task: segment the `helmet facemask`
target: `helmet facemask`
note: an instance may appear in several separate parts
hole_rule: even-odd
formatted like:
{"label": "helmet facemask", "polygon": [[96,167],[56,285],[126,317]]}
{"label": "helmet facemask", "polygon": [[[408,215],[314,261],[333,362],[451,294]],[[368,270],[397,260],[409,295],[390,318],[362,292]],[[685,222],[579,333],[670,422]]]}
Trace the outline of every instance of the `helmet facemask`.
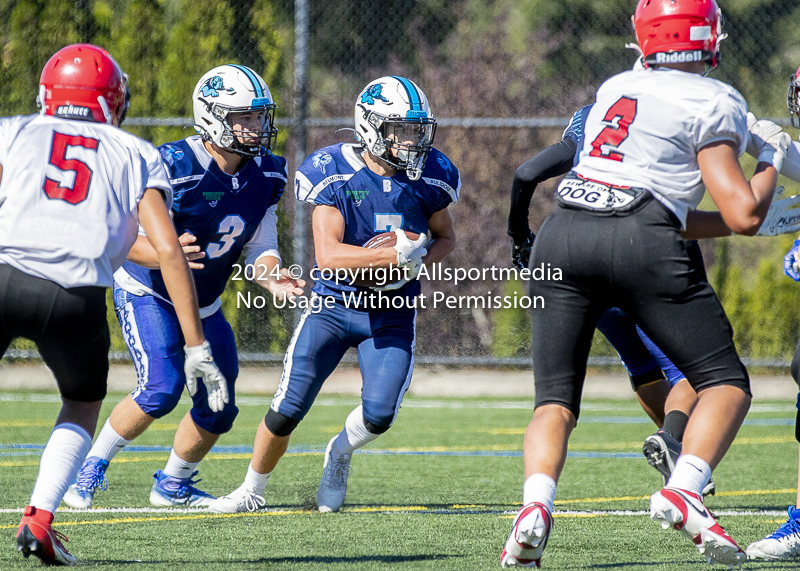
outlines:
{"label": "helmet facemask", "polygon": [[787,105],[790,115],[790,119],[792,126],[796,128],[800,126],[800,78],[794,73],[790,78],[787,93]]}
{"label": "helmet facemask", "polygon": [[377,113],[369,111],[362,107],[367,122],[374,131],[374,137],[375,141],[368,150],[374,155],[398,170],[405,170],[410,180],[418,180],[421,176],[425,164],[433,144],[437,122],[434,118],[424,117],[415,118],[391,116],[387,117]]}
{"label": "helmet facemask", "polygon": [[[278,131],[274,124],[274,117],[277,106],[265,99],[263,104],[259,104],[258,100],[254,100],[253,105],[245,107],[231,107],[217,103],[211,103],[201,99],[212,117],[220,124],[222,128],[219,136],[215,139],[209,131],[210,125],[201,125],[195,124],[195,128],[202,133],[203,138],[222,148],[249,158],[266,155],[270,153],[275,143]],[[263,113],[262,128],[258,130],[235,130],[230,120],[232,113]],[[240,138],[245,139],[258,138],[258,144],[246,144],[241,142]],[[204,118],[204,121],[210,123],[210,119]]]}

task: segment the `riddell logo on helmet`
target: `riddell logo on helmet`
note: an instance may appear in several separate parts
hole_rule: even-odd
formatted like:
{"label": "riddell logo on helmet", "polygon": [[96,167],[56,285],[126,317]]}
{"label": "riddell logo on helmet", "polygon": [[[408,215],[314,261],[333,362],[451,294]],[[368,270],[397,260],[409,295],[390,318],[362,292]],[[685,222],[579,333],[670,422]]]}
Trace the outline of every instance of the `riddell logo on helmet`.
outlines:
{"label": "riddell logo on helmet", "polygon": [[655,54],[656,58],[655,63],[658,64],[681,63],[690,62],[696,62],[703,61],[703,52],[700,50],[694,50],[696,51],[678,52],[667,53],[661,52]]}
{"label": "riddell logo on helmet", "polygon": [[89,108],[80,106],[70,105],[60,105],[56,110],[56,116],[78,117],[85,118],[90,117],[91,112]]}

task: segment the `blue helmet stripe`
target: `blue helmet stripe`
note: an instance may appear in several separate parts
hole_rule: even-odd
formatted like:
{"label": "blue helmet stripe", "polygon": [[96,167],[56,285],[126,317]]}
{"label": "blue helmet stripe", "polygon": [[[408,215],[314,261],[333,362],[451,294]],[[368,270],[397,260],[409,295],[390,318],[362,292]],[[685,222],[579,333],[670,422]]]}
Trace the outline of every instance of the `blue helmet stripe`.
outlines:
{"label": "blue helmet stripe", "polygon": [[422,107],[421,100],[417,91],[414,85],[407,79],[402,77],[396,76],[391,76],[400,82],[404,87],[409,95],[409,99],[412,111],[423,111]]}
{"label": "blue helmet stripe", "polygon": [[245,67],[240,65],[234,64],[230,64],[231,66],[236,68],[243,72],[250,80],[254,87],[255,91],[255,98],[260,98],[264,97],[264,93],[259,81],[252,71]]}

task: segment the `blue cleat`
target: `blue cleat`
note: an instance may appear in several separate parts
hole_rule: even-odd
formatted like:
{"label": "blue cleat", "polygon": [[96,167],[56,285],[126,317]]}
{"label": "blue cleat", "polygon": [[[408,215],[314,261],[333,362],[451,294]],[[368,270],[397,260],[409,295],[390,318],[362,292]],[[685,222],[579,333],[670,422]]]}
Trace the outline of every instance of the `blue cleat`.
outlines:
{"label": "blue cleat", "polygon": [[75,479],[68,489],[63,498],[64,503],[72,508],[85,509],[92,507],[94,493],[98,487],[102,491],[107,489],[107,481],[105,473],[109,465],[109,461],[94,457],[89,457],[83,463]]}
{"label": "blue cleat", "polygon": [[788,506],[788,521],[783,524],[772,534],[759,541],[752,543],[747,547],[746,552],[749,559],[778,560],[800,557],[800,510],[792,506]]}
{"label": "blue cleat", "polygon": [[194,487],[195,484],[202,480],[191,480],[198,472],[194,472],[190,477],[182,479],[169,476],[158,470],[153,476],[155,480],[150,495],[150,503],[155,506],[164,507],[198,507],[207,506],[217,498]]}

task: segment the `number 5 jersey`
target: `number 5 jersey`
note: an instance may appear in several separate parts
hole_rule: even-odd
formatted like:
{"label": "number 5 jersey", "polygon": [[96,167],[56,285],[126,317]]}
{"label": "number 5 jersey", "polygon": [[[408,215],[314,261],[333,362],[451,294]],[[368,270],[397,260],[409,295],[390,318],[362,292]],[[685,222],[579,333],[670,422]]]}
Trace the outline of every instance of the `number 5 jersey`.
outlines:
{"label": "number 5 jersey", "polygon": [[64,287],[94,286],[111,287],[113,273],[123,262],[137,236],[138,220],[137,206],[147,188],[160,189],[170,203],[171,189],[160,154],[151,144],[111,125],[85,121],[69,120],[43,115],[0,118],[0,164],[3,168],[0,183],[0,263],[8,264],[29,275],[53,281]]}

